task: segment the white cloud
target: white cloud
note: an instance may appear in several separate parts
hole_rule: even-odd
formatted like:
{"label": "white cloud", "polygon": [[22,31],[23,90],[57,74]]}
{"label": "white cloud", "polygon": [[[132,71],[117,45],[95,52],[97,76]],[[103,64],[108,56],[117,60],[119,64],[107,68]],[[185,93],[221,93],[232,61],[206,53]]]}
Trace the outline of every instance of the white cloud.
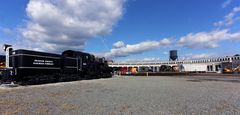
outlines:
{"label": "white cloud", "polygon": [[115,48],[120,48],[125,46],[125,45],[123,41],[119,41],[113,44],[114,49]]}
{"label": "white cloud", "polygon": [[229,39],[234,40],[240,40],[240,32],[235,32],[237,33],[233,33],[229,34]]}
{"label": "white cloud", "polygon": [[6,28],[4,27],[0,27],[0,33],[2,33],[2,35],[0,39],[0,53],[1,55],[5,54],[5,53],[2,47],[5,43],[6,44],[14,45],[14,47],[20,48],[18,47],[19,45],[18,46],[19,41],[18,39],[19,35],[18,37],[19,33],[15,30],[17,29]]}
{"label": "white cloud", "polygon": [[220,41],[227,40],[240,40],[240,32],[232,33],[230,33],[228,29],[224,29],[222,30],[217,30],[209,32],[203,32],[193,33],[189,33],[188,35],[181,37],[179,41],[178,42],[179,45],[183,47],[194,48],[215,48],[219,46],[218,44]]}
{"label": "white cloud", "polygon": [[111,32],[113,27],[121,17],[123,14],[123,7],[126,0],[30,0],[27,6],[26,10],[29,20],[25,28],[21,28],[21,32],[24,38],[28,39],[33,44],[32,47],[39,50],[52,51],[60,51],[64,49],[75,49],[79,50],[83,48],[86,41],[87,40],[94,37],[103,35],[107,34]]}
{"label": "white cloud", "polygon": [[229,26],[235,23],[235,22],[240,20],[240,17],[238,15],[240,12],[240,6],[234,8],[233,9],[229,14],[224,17],[224,20],[220,21],[214,23],[215,26],[220,26],[218,27],[225,26]]}
{"label": "white cloud", "polygon": [[128,44],[124,46],[118,47],[116,47],[116,44],[120,44],[121,43],[121,45],[124,45],[124,43],[120,41],[120,42],[116,42],[113,47],[114,48],[110,50],[110,52],[105,53],[105,57],[123,57],[133,54],[138,54],[142,53],[146,51],[148,51],[159,48],[161,46],[166,46],[172,43],[171,42],[170,40],[165,38],[166,39],[163,39],[159,41],[147,41],[141,42],[137,44],[130,45]]}
{"label": "white cloud", "polygon": [[227,0],[222,4],[222,8],[226,8],[229,4],[230,6],[230,3],[233,1],[231,0]]}
{"label": "white cloud", "polygon": [[4,33],[5,34],[12,34],[13,32],[14,31],[8,28],[6,28],[0,27],[0,32]]}
{"label": "white cloud", "polygon": [[199,54],[186,54],[183,58],[182,56],[182,60],[189,60],[200,59],[204,59],[214,57],[216,57],[216,55],[212,53],[203,53]]}
{"label": "white cloud", "polygon": [[159,58],[144,58],[143,61],[159,61],[161,59]]}
{"label": "white cloud", "polygon": [[[184,47],[193,48],[214,48],[219,47],[219,42],[226,40],[240,40],[240,31],[233,33],[232,31],[231,33],[229,29],[224,29],[218,28],[218,29],[208,32],[204,32],[190,33],[185,36],[181,37],[180,38],[177,44],[180,46]],[[224,18],[224,20],[214,23],[214,25],[220,27],[224,26],[228,26],[233,25],[236,21],[240,20],[239,13],[240,15],[240,6],[233,8],[231,12],[227,15]],[[223,7],[225,7],[231,3],[233,1],[231,0],[227,0],[223,5]]]}
{"label": "white cloud", "polygon": [[169,52],[166,51],[162,53],[165,55],[169,55]]}

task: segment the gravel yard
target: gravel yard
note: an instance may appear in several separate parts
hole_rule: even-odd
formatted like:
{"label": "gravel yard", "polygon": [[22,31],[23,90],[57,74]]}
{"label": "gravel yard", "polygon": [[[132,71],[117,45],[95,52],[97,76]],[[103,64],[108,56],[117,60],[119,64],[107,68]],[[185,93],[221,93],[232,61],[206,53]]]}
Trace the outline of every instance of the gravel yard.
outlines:
{"label": "gravel yard", "polygon": [[0,114],[7,114],[5,115],[17,114],[26,115],[39,114],[46,115],[44,114],[55,115],[64,114],[95,115],[128,115],[132,114],[137,115],[162,115],[177,114],[175,115],[184,114],[200,114],[204,115],[209,114],[233,114],[240,115],[240,79],[214,78],[209,79],[206,77],[164,77],[118,77],[107,79],[87,80],[61,83],[26,86],[22,86],[13,88],[0,88]]}

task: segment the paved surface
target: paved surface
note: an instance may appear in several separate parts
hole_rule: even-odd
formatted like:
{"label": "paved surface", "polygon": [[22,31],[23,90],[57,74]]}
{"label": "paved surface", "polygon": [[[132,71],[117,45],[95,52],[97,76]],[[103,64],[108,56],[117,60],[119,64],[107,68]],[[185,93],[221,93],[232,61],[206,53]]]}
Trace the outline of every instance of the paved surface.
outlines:
{"label": "paved surface", "polygon": [[98,115],[132,115],[130,114],[139,115],[162,115],[177,114],[175,115],[184,114],[200,114],[204,115],[211,114],[233,114],[240,115],[240,85],[239,78],[216,78],[200,77],[194,76],[196,77],[186,77],[182,78],[174,77],[122,77],[107,79],[92,80],[50,84],[29,86],[23,86],[12,88],[0,88],[0,114],[4,114],[8,115],[15,114],[27,115],[38,114],[44,114],[55,115],[63,114]]}

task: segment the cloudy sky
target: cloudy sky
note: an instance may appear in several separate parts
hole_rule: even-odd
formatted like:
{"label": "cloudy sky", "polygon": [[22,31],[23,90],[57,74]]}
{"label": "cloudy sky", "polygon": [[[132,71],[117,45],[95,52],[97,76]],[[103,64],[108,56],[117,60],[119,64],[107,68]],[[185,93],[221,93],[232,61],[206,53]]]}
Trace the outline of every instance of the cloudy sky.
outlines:
{"label": "cloudy sky", "polygon": [[[160,0],[0,0],[0,45],[5,43],[14,45],[14,49],[22,48],[57,53],[70,49],[89,52],[117,60],[149,60],[153,59],[168,60],[168,51],[172,49],[178,49],[180,59],[189,58],[202,58],[240,54],[240,0]],[[1,49],[0,54],[4,54]]]}

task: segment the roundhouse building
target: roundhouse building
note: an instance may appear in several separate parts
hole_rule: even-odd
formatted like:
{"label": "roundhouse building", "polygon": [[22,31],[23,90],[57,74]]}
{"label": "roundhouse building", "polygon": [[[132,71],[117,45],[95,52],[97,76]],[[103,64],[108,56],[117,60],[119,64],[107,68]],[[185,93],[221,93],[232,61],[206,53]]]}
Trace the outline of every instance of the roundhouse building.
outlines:
{"label": "roundhouse building", "polygon": [[205,59],[189,60],[185,60],[167,61],[154,61],[150,62],[142,61],[122,62],[114,62],[109,64],[110,67],[119,68],[125,68],[124,70],[128,72],[131,72],[131,68],[137,68],[135,69],[139,72],[144,72],[148,71],[153,72],[161,72],[160,66],[165,65],[173,67],[175,66],[180,67],[179,71],[194,72],[207,72],[222,73],[224,68],[240,68],[240,56],[238,55],[234,55],[236,56],[230,56],[214,58]]}

